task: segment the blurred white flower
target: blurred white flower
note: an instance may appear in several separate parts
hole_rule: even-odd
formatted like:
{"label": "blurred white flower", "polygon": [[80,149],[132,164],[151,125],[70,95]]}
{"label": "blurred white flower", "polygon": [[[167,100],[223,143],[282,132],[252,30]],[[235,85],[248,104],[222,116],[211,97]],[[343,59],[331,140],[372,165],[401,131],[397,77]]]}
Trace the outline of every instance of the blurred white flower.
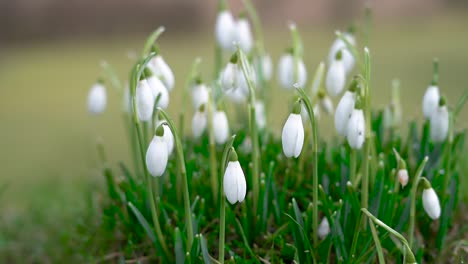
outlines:
{"label": "blurred white flower", "polygon": [[165,61],[161,55],[157,55],[152,59],[151,64],[153,67],[150,69],[152,70],[154,75],[162,81],[164,85],[164,87],[170,91],[173,89],[175,82],[175,78],[173,72],[169,66]]}
{"label": "blurred white flower", "polygon": [[398,172],[398,179],[403,188],[406,186],[409,180],[408,171],[405,169],[400,169]]}
{"label": "blurred white flower", "polygon": [[423,111],[424,117],[429,119],[431,116],[435,111],[438,106],[440,97],[439,90],[438,86],[432,85],[430,85],[427,89],[423,97]]}
{"label": "blurred white flower", "polygon": [[306,83],[307,79],[307,73],[306,68],[302,59],[298,59],[297,72],[297,77],[295,71],[296,68],[294,62],[294,58],[292,54],[288,53],[283,55],[282,55],[279,61],[278,66],[278,80],[281,86],[286,89],[294,89],[294,84],[298,84],[299,87],[304,87]]}
{"label": "blurred white flower", "polygon": [[152,91],[147,82],[146,79],[143,79],[138,82],[136,89],[136,106],[138,118],[142,121],[150,121],[152,116],[154,105],[154,97]]}
{"label": "blurred white flower", "polygon": [[355,99],[356,95],[354,92],[350,91],[346,91],[341,99],[338,104],[336,109],[334,122],[335,120],[335,126],[337,133],[343,136],[347,135],[348,122],[355,105]]}
{"label": "blurred white flower", "polygon": [[447,138],[449,127],[449,115],[447,107],[445,104],[445,100],[441,98],[441,100],[442,104],[437,106],[436,108],[430,117],[430,137],[432,141],[437,143],[442,142]]}
{"label": "blurred white flower", "polygon": [[286,157],[293,157],[297,158],[300,154],[303,146],[304,140],[304,129],[300,112],[301,112],[301,108],[300,104],[296,101],[293,111],[289,116],[283,128],[282,133],[282,145],[283,151]]}
{"label": "blurred white flower", "polygon": [[235,43],[237,31],[235,22],[233,16],[229,10],[224,10],[219,12],[216,20],[215,29],[215,33],[217,42],[220,47],[225,50],[234,51],[235,49]]}
{"label": "blurred white flower", "polygon": [[194,109],[198,109],[201,105],[206,104],[208,103],[209,97],[209,93],[208,88],[205,84],[201,83],[198,83],[193,86],[191,94],[192,94],[192,103],[194,107]]}
{"label": "blurred white flower", "polygon": [[87,99],[89,113],[96,115],[101,113],[105,110],[107,102],[107,99],[106,90],[102,82],[96,82],[91,88],[88,94],[88,101]]}
{"label": "blurred white flower", "polygon": [[326,81],[326,86],[328,93],[332,96],[336,96],[341,93],[344,88],[346,80],[346,73],[342,56],[343,52],[339,50],[336,55],[336,59],[331,62],[327,72]]}
{"label": "blurred white flower", "polygon": [[440,217],[441,209],[438,197],[436,193],[433,188],[425,188],[422,193],[423,209],[424,207],[424,209],[431,219],[435,220],[439,218]]}
{"label": "blurred white flower", "polygon": [[[342,50],[342,59],[346,74],[347,74],[352,71],[353,68],[355,64],[355,59],[351,52],[348,50],[346,45],[344,41],[339,38],[337,38],[332,45],[329,52],[328,59],[330,66],[335,59],[335,57],[336,53],[340,50]],[[348,42],[355,47],[356,43],[355,36],[348,32],[344,33],[343,34],[343,35]]]}
{"label": "blurred white flower", "polygon": [[224,173],[223,184],[224,192],[228,201],[232,204],[238,203],[242,202],[245,198],[246,192],[246,182],[245,177],[239,162],[237,158],[237,155],[233,149],[230,156],[230,160]]}
{"label": "blurred white flower", "polygon": [[248,21],[245,17],[240,17],[236,24],[236,31],[237,41],[241,50],[246,53],[249,54],[253,46],[253,39],[251,31],[249,22]]}
{"label": "blurred white flower", "polygon": [[206,128],[207,124],[207,115],[205,110],[206,106],[207,105],[201,105],[200,107],[195,113],[192,119],[192,131],[194,138],[199,138],[203,133]]}
{"label": "blurred white flower", "polygon": [[159,120],[156,125],[156,127],[162,126],[164,130],[164,133],[163,138],[166,143],[168,151],[168,155],[171,155],[174,149],[174,136],[169,126],[168,125],[166,120]]}
{"label": "blurred white flower", "polygon": [[255,104],[255,109],[256,123],[259,130],[261,130],[265,128],[267,120],[266,121],[265,107],[262,101],[257,100]]}
{"label": "blurred white flower", "polygon": [[153,96],[153,100],[156,100],[159,95],[159,100],[157,106],[162,108],[165,109],[168,107],[169,101],[169,95],[168,91],[163,83],[160,79],[153,75],[154,76],[151,76],[146,79],[147,83],[151,90]]}
{"label": "blurred white flower", "polygon": [[167,165],[168,159],[168,149],[166,141],[164,139],[164,130],[162,127],[158,127],[156,134],[153,138],[148,148],[146,155],[146,165],[148,170],[151,175],[155,177],[162,176],[165,171]]}
{"label": "blurred white flower", "polygon": [[364,114],[362,109],[353,109],[351,116],[348,122],[347,135],[347,140],[352,149],[360,149],[362,146],[365,140],[365,123]]}
{"label": "blurred white flower", "polygon": [[323,97],[319,99],[319,104],[321,108],[326,114],[331,115],[333,114],[334,110],[333,102],[332,101],[329,96],[325,95]]}
{"label": "blurred white flower", "polygon": [[257,72],[259,73],[261,72],[263,76],[264,80],[268,81],[271,80],[273,72],[273,66],[271,57],[267,54],[265,54],[261,57],[256,57],[254,61],[254,66]]}
{"label": "blurred white flower", "polygon": [[330,228],[328,220],[326,217],[323,217],[323,218],[318,228],[318,235],[320,239],[324,239],[330,232],[331,231]]}
{"label": "blurred white flower", "polygon": [[225,112],[223,111],[216,111],[213,116],[213,124],[215,140],[217,144],[224,144],[227,140],[229,136],[229,125],[227,117]]}

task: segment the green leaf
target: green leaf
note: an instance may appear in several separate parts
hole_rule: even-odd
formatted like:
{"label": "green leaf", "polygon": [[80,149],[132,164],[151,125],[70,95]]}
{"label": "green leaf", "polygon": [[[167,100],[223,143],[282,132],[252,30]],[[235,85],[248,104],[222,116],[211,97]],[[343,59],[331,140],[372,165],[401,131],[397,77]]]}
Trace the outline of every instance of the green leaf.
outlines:
{"label": "green leaf", "polygon": [[151,241],[155,244],[157,243],[157,240],[154,231],[150,226],[146,219],[145,218],[137,208],[130,202],[128,202],[128,205],[131,210],[137,218],[140,224],[146,232]]}
{"label": "green leaf", "polygon": [[369,224],[371,231],[375,244],[379,261],[379,263],[384,264],[385,264],[385,259],[384,257],[382,248],[379,237],[378,236],[377,231],[371,219],[369,219]]}
{"label": "green leaf", "polygon": [[176,263],[179,264],[183,264],[185,260],[185,254],[183,246],[182,239],[179,228],[177,227],[175,228],[174,241],[174,251],[176,259]]}

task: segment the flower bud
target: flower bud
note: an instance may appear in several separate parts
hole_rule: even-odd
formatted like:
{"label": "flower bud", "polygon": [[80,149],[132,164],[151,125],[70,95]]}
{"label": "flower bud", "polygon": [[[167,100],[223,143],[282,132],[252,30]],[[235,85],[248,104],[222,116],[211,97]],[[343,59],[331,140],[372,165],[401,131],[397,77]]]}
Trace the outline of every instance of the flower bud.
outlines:
{"label": "flower bud", "polygon": [[245,198],[246,192],[246,182],[245,177],[237,157],[236,151],[232,149],[230,156],[230,160],[224,173],[223,184],[224,192],[228,201],[232,204],[238,203],[242,202]]}
{"label": "flower bud", "polygon": [[226,10],[221,10],[218,14],[216,21],[215,30],[216,39],[220,47],[225,50],[234,51],[235,49],[235,44],[234,44],[236,37],[237,32],[235,22],[232,15],[230,11]]}
{"label": "flower bud", "polygon": [[195,109],[198,109],[201,105],[206,104],[208,103],[209,97],[209,93],[208,89],[206,85],[202,83],[199,83],[194,86],[192,90],[192,103]]}
{"label": "flower bud", "polygon": [[225,112],[223,111],[216,111],[213,116],[213,122],[214,134],[215,140],[217,144],[224,144],[227,140],[229,136],[229,125],[227,117]]}
{"label": "flower bud", "polygon": [[300,154],[303,146],[304,140],[304,129],[301,116],[300,114],[301,110],[301,106],[299,102],[296,102],[293,111],[289,116],[283,128],[282,133],[282,143],[283,151],[286,157],[293,157],[297,158]]}
{"label": "flower bud", "polygon": [[166,143],[163,137],[164,133],[164,129],[160,126],[158,129],[149,146],[146,155],[146,165],[149,172],[152,176],[156,177],[161,176],[165,171],[167,165],[168,159],[168,148]]}
{"label": "flower bud", "polygon": [[153,58],[151,62],[152,66],[152,70],[155,76],[161,80],[167,90],[170,91],[174,88],[175,80],[173,72],[169,66],[165,61],[161,55],[158,55]]}
{"label": "flower bud", "polygon": [[96,115],[101,113],[105,110],[106,106],[107,99],[106,92],[105,88],[102,82],[98,81],[97,83],[92,86],[88,94],[88,110],[90,114]]}
{"label": "flower bud", "polygon": [[407,169],[400,169],[397,174],[398,175],[398,179],[403,188],[408,184],[408,182],[409,178]]}
{"label": "flower bud", "polygon": [[353,109],[351,116],[348,122],[347,135],[347,141],[351,148],[356,149],[360,149],[362,146],[364,142],[365,138],[365,123],[364,114],[362,109]]}
{"label": "flower bud", "polygon": [[203,133],[206,128],[207,124],[207,117],[205,109],[205,105],[201,105],[200,107],[195,113],[192,119],[192,131],[194,138],[199,138]]}
{"label": "flower bud", "polygon": [[251,50],[253,45],[253,39],[250,27],[250,25],[247,19],[243,17],[242,17],[237,21],[236,25],[237,41],[241,50],[244,52],[248,54]]}
{"label": "flower bud", "polygon": [[154,97],[152,91],[147,82],[144,78],[138,82],[136,89],[136,106],[138,118],[142,121],[150,121],[152,116],[154,105]]}
{"label": "flower bud", "polygon": [[431,116],[436,110],[437,109],[440,97],[439,90],[438,86],[432,85],[430,85],[427,89],[424,95],[423,100],[423,111],[424,117],[429,119]]}
{"label": "flower bud", "polygon": [[335,127],[337,131],[337,133],[343,136],[347,135],[348,122],[350,118],[351,114],[354,109],[355,103],[355,99],[356,95],[355,93],[350,91],[346,91],[341,99],[338,104],[336,109],[334,122],[335,120]]}
{"label": "flower bud", "polygon": [[442,142],[447,138],[449,127],[449,115],[447,107],[445,104],[445,99],[444,101],[443,97],[440,99],[441,103],[436,108],[432,114],[430,118],[430,137],[432,141],[438,143]]}
{"label": "flower bud", "polygon": [[342,58],[342,50],[338,51],[336,55],[336,59],[332,61],[329,67],[326,78],[326,86],[328,93],[332,96],[336,96],[341,93],[345,85],[346,79],[346,74],[343,61]]}
{"label": "flower bud", "polygon": [[320,239],[324,239],[330,232],[331,231],[330,228],[328,220],[326,217],[323,217],[323,218],[318,228],[318,235]]}
{"label": "flower bud", "polygon": [[430,188],[425,188],[422,193],[423,209],[424,207],[424,209],[431,219],[435,220],[439,218],[440,217],[441,209],[438,197],[436,193],[433,188],[429,187]]}
{"label": "flower bud", "polygon": [[297,77],[295,73],[296,68],[294,62],[294,58],[292,54],[288,53],[283,55],[282,55],[279,61],[278,66],[278,79],[281,86],[286,89],[293,89],[295,84],[297,83],[299,87],[304,87],[306,83],[307,79],[307,75],[306,68],[302,59],[298,59],[297,72]]}

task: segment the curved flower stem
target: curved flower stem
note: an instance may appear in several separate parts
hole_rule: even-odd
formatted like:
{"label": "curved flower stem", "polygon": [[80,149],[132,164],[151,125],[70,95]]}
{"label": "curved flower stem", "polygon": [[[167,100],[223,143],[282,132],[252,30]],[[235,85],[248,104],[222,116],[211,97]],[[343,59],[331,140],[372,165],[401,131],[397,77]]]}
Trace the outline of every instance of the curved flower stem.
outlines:
{"label": "curved flower stem", "polygon": [[410,195],[410,203],[411,201],[410,210],[410,219],[408,232],[409,240],[409,245],[412,246],[413,242],[415,225],[416,205],[416,196],[419,183],[422,178],[421,177],[424,168],[428,160],[428,157],[426,156],[421,163],[416,172],[413,182]]}
{"label": "curved flower stem", "polygon": [[162,116],[167,122],[174,136],[178,159],[181,171],[182,179],[183,190],[184,202],[184,207],[186,220],[187,236],[187,249],[191,248],[194,236],[193,230],[193,226],[190,200],[187,175],[185,164],[185,160],[184,156],[183,147],[178,133],[176,127],[174,123],[167,113],[162,109],[158,107],[158,110]]}
{"label": "curved flower stem", "polygon": [[[219,246],[218,259],[220,263],[224,263],[225,231],[225,199],[223,187],[223,184],[220,184],[220,223],[219,242]],[[230,140],[225,146],[222,159],[221,166],[221,174],[223,174],[226,168],[228,160],[229,155],[233,148],[232,148],[234,140],[236,136],[237,135],[233,135]]]}
{"label": "curved flower stem", "polygon": [[249,100],[250,104],[249,111],[250,131],[252,142],[252,156],[253,162],[252,178],[253,200],[253,211],[256,216],[257,207],[259,194],[259,169],[260,171],[259,162],[260,164],[259,157],[258,134],[256,122],[255,95],[255,89],[251,72],[251,69],[249,65],[246,57],[243,51],[238,48],[238,56],[240,60],[241,67],[249,88]]}
{"label": "curved flower stem", "polygon": [[[365,138],[363,160],[363,169],[361,197],[361,208],[368,208],[369,177],[369,164],[371,143],[372,132],[371,123],[371,108],[370,82],[370,54],[367,46],[364,50],[364,61],[365,69],[364,73],[365,83],[365,107],[364,105],[365,113],[366,129],[365,134]],[[363,221],[363,225],[365,228],[365,221]]]}
{"label": "curved flower stem", "polygon": [[164,26],[160,26],[148,37],[146,41],[143,49],[142,56],[145,56],[150,52],[151,48],[156,41],[159,36],[165,31],[165,27]]}
{"label": "curved flower stem", "polygon": [[214,201],[218,201],[218,181],[219,181],[217,172],[216,149],[214,134],[214,126],[213,121],[214,109],[213,105],[214,101],[213,102],[214,97],[211,89],[209,92],[207,108],[208,120],[209,145],[210,165],[210,174],[211,184]]}
{"label": "curved flower stem", "polygon": [[318,228],[318,136],[316,119],[314,114],[312,105],[308,97],[302,88],[296,88],[302,100],[305,104],[308,114],[310,122],[312,129],[312,139],[313,153],[312,157],[313,171],[313,223],[312,227],[313,231],[313,241],[315,248],[318,243],[318,232],[317,234]]}

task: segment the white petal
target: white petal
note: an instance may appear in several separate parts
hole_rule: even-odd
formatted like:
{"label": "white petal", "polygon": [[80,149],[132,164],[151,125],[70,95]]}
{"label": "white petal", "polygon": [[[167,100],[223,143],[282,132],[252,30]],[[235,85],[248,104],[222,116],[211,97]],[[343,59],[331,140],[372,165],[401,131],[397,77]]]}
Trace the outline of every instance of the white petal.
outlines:
{"label": "white petal", "polygon": [[342,61],[340,60],[334,60],[331,64],[328,70],[326,78],[326,86],[328,93],[332,96],[336,96],[341,93],[344,87],[346,80],[346,74],[344,66]]}
{"label": "white petal", "polygon": [[362,146],[364,142],[365,138],[365,123],[363,111],[360,109],[354,109],[348,122],[348,124],[347,139],[350,146],[354,149],[360,149]]}
{"label": "white petal", "polygon": [[223,179],[223,186],[226,197],[231,204],[235,204],[237,202],[241,202],[244,200],[246,193],[246,184],[245,177],[239,162],[235,161],[236,162],[229,162],[225,171]]}
{"label": "white petal", "polygon": [[324,217],[321,222],[318,228],[318,235],[320,238],[321,239],[325,238],[330,232],[330,228],[328,220],[326,217]]}
{"label": "white petal", "polygon": [[99,114],[103,112],[105,110],[106,106],[107,99],[105,87],[102,84],[96,83],[91,88],[88,95],[88,111],[92,114]]}
{"label": "white petal", "polygon": [[229,62],[224,69],[221,74],[221,85],[223,90],[226,91],[234,90],[238,88],[238,80],[237,82],[238,72],[237,65]]}
{"label": "white petal", "polygon": [[282,133],[282,143],[283,151],[286,157],[293,157],[297,158],[300,154],[303,146],[304,136],[304,130],[302,122],[301,114],[290,114],[283,128]]}
{"label": "white petal", "polygon": [[217,41],[219,46],[226,50],[230,50],[233,51],[236,47],[232,44],[235,40],[237,32],[236,31],[235,22],[232,15],[229,11],[226,10],[219,13],[217,17],[215,28],[215,33]]}
{"label": "white petal", "polygon": [[[167,124],[163,124],[164,133],[163,138],[167,146],[169,156],[170,155],[171,155],[173,151],[174,147],[174,137],[170,128]],[[156,127],[159,127],[163,122],[167,122],[164,120],[160,120],[156,123]]]}
{"label": "white petal", "polygon": [[148,85],[146,80],[140,80],[136,88],[136,104],[137,112],[138,116],[141,121],[150,121],[152,116],[154,105],[154,97],[150,87]]}
{"label": "white petal", "polygon": [[302,60],[303,59],[299,59],[297,68],[298,72],[296,81],[295,76],[294,57],[290,54],[284,54],[280,59],[278,65],[278,79],[282,87],[286,89],[294,89],[294,84],[297,83],[300,87],[304,87],[307,80],[307,74],[305,66]]}
{"label": "white petal", "polygon": [[239,162],[237,162],[239,161],[235,162],[236,169],[237,183],[237,199],[239,203],[244,201],[246,194],[246,181],[245,176],[243,172]]}
{"label": "white petal", "polygon": [[335,114],[335,127],[339,135],[346,136],[347,132],[348,124],[349,119],[354,108],[355,102],[355,93],[348,91],[345,92],[345,93],[338,104]]}
{"label": "white petal", "polygon": [[160,98],[157,106],[162,108],[165,109],[168,107],[169,101],[169,94],[164,84],[161,80],[154,76],[152,76],[147,79],[147,82],[150,88],[153,95],[154,101],[160,94]]}
{"label": "white petal", "polygon": [[152,59],[154,73],[157,77],[161,79],[167,89],[170,91],[173,89],[175,82],[174,74],[169,66],[165,61],[161,55],[159,55]]}
{"label": "white petal", "polygon": [[403,186],[401,187],[405,187],[407,184],[409,179],[408,172],[406,169],[400,169],[398,172],[398,179],[400,183]]}
{"label": "white petal", "polygon": [[440,89],[436,86],[429,86],[426,91],[423,98],[423,113],[425,118],[430,118],[432,114],[433,113],[434,113],[438,106],[440,97],[439,90]]}
{"label": "white petal", "polygon": [[[347,48],[346,45],[341,39],[337,38],[332,45],[329,52],[328,59],[329,64],[331,64],[335,59],[336,53],[340,50],[342,50],[342,58],[346,74],[347,73],[351,71],[355,64],[355,59],[352,54]],[[357,44],[353,35],[349,33],[343,33],[344,37],[354,46]]]}
{"label": "white petal", "polygon": [[146,155],[146,165],[149,172],[152,176],[162,176],[166,168],[168,159],[167,145],[163,138],[158,136],[154,136],[148,148]]}
{"label": "white petal", "polygon": [[321,107],[325,113],[330,115],[333,114],[334,110],[333,102],[331,100],[328,96],[326,96],[319,100],[319,102]]}
{"label": "white petal", "polygon": [[423,208],[429,216],[430,218],[434,220],[439,218],[440,217],[441,209],[438,197],[433,188],[428,188],[430,189],[424,189],[422,193]]}
{"label": "white petal", "polygon": [[199,109],[200,106],[204,104],[207,104],[209,99],[209,94],[208,89],[205,84],[197,84],[192,90],[192,101],[194,108],[195,109]]}
{"label": "white petal", "polygon": [[245,93],[240,89],[232,89],[225,91],[226,98],[227,97],[231,102],[235,103],[240,104],[244,103],[247,99],[247,97]]}
{"label": "white petal", "polygon": [[199,138],[203,133],[206,128],[207,123],[207,119],[206,114],[205,112],[196,111],[193,117],[192,122],[192,131],[193,135],[195,138]]}
{"label": "white petal", "polygon": [[249,22],[245,19],[242,18],[238,20],[236,25],[237,29],[237,40],[242,51],[248,54],[251,50],[253,45],[253,39],[251,31]]}
{"label": "white petal", "polygon": [[449,127],[449,114],[446,106],[439,107],[439,105],[434,111],[431,116],[430,121],[430,137],[432,141],[437,143],[442,142],[447,138]]}
{"label": "white petal", "polygon": [[216,143],[220,144],[224,144],[227,140],[229,136],[229,126],[227,117],[224,111],[218,111],[214,113],[213,118],[214,134]]}

